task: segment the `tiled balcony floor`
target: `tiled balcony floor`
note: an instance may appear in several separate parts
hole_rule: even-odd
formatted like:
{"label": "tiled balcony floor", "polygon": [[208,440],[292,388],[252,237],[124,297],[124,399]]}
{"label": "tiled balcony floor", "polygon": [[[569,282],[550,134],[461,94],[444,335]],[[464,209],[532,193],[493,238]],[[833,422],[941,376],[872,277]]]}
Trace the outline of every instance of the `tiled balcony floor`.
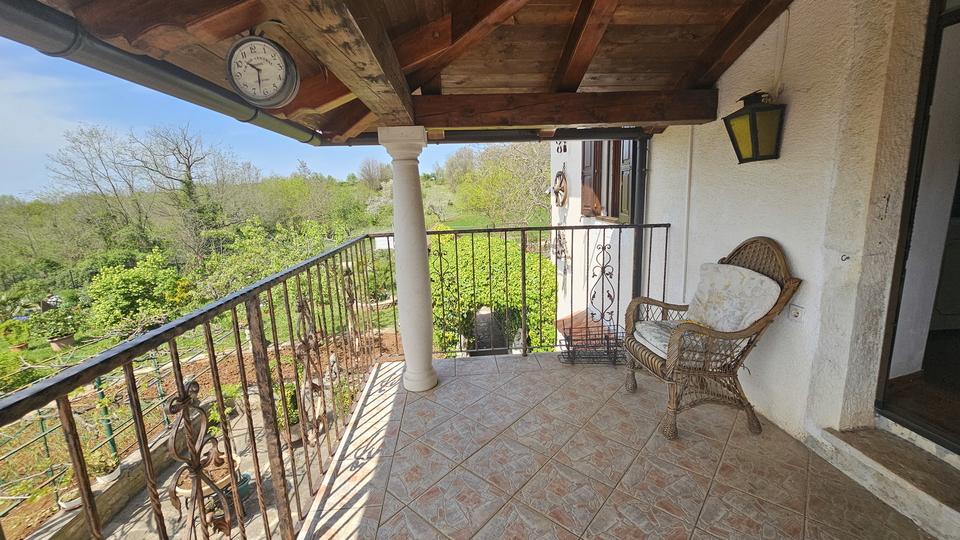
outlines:
{"label": "tiled balcony floor", "polygon": [[679,415],[680,439],[668,442],[657,429],[667,404],[664,384],[640,375],[638,393],[629,395],[623,387],[626,370],[605,365],[572,367],[560,364],[555,353],[527,356],[497,356],[435,361],[441,383],[422,395],[404,391],[401,384],[402,362],[379,364],[325,484],[306,521],[301,538],[521,539],[544,538],[655,538],[704,540],[753,538],[866,539],[933,538],[766,420],[762,436],[749,435],[742,412],[708,405]]}

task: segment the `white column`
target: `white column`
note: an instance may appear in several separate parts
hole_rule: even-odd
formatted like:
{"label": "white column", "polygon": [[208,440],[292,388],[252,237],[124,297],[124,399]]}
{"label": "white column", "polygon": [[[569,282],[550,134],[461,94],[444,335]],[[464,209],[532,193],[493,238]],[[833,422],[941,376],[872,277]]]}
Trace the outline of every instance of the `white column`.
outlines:
{"label": "white column", "polygon": [[395,250],[399,321],[405,360],[405,366],[403,378],[404,386],[408,391],[420,392],[428,390],[437,384],[438,378],[432,363],[433,324],[427,243],[418,163],[418,157],[427,143],[426,132],[423,127],[416,126],[378,127],[379,140],[393,159],[393,179]]}

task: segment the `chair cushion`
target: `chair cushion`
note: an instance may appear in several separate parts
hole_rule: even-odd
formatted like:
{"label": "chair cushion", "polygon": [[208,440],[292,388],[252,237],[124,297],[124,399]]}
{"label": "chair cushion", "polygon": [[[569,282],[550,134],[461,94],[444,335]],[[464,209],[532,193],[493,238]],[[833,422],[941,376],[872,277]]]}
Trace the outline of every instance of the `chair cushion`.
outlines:
{"label": "chair cushion", "polygon": [[707,263],[700,266],[700,280],[694,296],[689,305],[686,317],[722,332],[736,332],[747,328],[769,312],[776,302],[782,289],[773,279],[752,270],[733,265]]}
{"label": "chair cushion", "polygon": [[641,321],[636,324],[634,336],[639,343],[654,353],[666,358],[669,341],[671,333],[681,322],[679,321]]}

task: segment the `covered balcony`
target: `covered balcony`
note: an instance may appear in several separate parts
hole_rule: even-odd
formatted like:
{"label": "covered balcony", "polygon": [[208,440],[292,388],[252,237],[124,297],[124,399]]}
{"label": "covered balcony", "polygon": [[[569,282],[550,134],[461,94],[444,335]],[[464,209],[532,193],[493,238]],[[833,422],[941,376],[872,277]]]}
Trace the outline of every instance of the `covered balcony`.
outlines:
{"label": "covered balcony", "polygon": [[[364,235],[0,400],[0,423],[7,436],[1,467],[27,455],[29,471],[0,479],[7,491],[0,538],[64,538],[421,538],[960,538],[960,448],[954,435],[885,406],[882,385],[916,367],[892,360],[895,340],[931,330],[901,314],[902,303],[932,307],[933,278],[915,281],[931,298],[901,303],[915,216],[944,218],[933,228],[945,235],[958,161],[956,143],[960,100],[951,79],[960,11],[957,1],[695,0],[506,0],[462,1],[294,0],[146,1],[134,13],[120,0],[0,0],[0,35],[314,146],[382,144],[394,160],[394,235]],[[774,237],[803,285],[746,364],[743,388],[761,415],[762,435],[748,434],[743,413],[704,406],[679,415],[679,439],[667,441],[659,429],[667,399],[655,380],[641,378],[637,394],[626,393],[615,345],[629,298],[644,295],[675,304],[689,303],[701,268],[747,237]],[[425,231],[418,157],[427,143],[550,140],[556,149],[553,227],[453,232]],[[737,98],[760,88],[787,111],[763,157],[729,144],[760,139],[717,120],[739,109]],[[266,100],[229,81],[246,78],[262,93],[261,69],[230,71],[243,39],[288,52],[285,68],[300,78]],[[575,362],[578,329],[594,338],[589,366]],[[97,480],[102,459],[121,458],[118,477]],[[945,251],[927,237],[925,263],[938,264]],[[80,501],[82,509],[57,511],[54,503]]]}

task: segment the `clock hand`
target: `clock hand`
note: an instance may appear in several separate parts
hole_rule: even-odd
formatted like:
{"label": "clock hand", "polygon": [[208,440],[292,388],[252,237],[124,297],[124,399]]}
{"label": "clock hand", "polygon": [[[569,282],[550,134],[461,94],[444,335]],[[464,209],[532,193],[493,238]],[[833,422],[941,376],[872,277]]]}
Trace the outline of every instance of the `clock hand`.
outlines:
{"label": "clock hand", "polygon": [[257,67],[257,65],[250,63],[252,62],[247,61],[246,63],[251,67],[256,70],[256,71],[258,75],[258,87],[262,93],[261,69]]}

